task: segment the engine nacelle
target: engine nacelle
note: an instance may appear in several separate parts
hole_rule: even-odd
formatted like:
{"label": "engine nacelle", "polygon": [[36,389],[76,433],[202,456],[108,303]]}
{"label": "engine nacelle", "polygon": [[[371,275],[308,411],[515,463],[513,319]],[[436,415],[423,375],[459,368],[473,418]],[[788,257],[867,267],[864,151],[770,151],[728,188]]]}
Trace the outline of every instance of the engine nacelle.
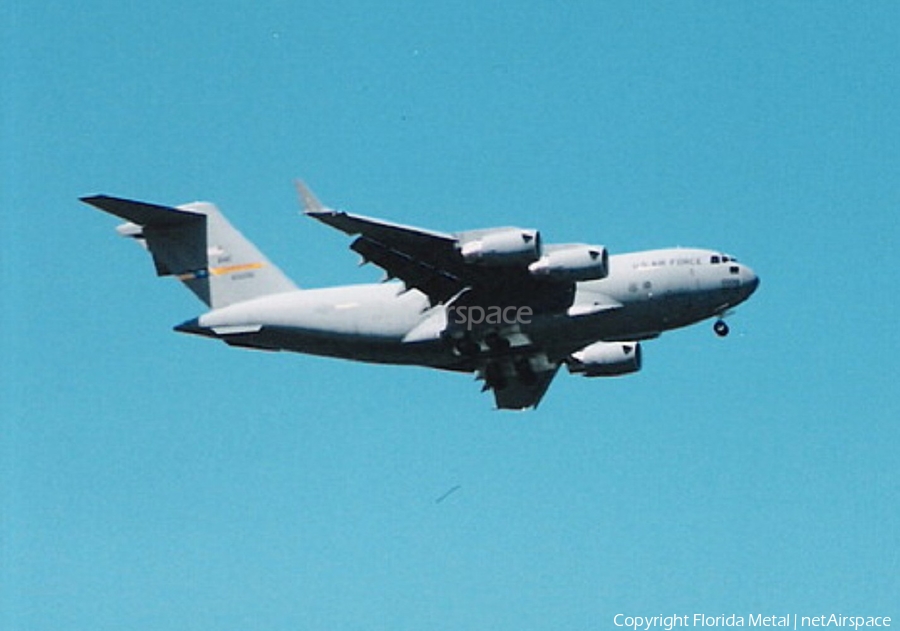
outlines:
{"label": "engine nacelle", "polygon": [[461,243],[460,252],[464,260],[468,263],[475,263],[494,266],[522,264],[526,265],[538,260],[541,256],[541,246],[540,233],[536,230],[530,230],[515,228],[504,228],[499,230],[487,231]]}
{"label": "engine nacelle", "polygon": [[642,353],[640,344],[636,342],[604,342],[600,341],[592,344],[572,354],[567,360],[567,366],[570,373],[580,373],[587,377],[612,376],[624,375],[640,371],[642,364]]}
{"label": "engine nacelle", "polygon": [[596,280],[604,278],[609,274],[609,259],[607,249],[603,246],[593,246],[581,244],[572,244],[552,249],[548,249],[539,259],[529,265],[529,270],[532,276],[564,281],[581,281]]}

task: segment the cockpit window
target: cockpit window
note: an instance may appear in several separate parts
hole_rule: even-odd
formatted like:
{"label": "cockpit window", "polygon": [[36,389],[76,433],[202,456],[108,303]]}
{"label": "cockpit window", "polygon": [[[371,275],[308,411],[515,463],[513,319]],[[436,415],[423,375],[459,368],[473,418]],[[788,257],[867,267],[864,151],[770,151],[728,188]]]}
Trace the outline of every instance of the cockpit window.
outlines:
{"label": "cockpit window", "polygon": [[720,261],[720,257],[717,255],[712,255],[711,258],[710,263],[713,264],[718,264]]}

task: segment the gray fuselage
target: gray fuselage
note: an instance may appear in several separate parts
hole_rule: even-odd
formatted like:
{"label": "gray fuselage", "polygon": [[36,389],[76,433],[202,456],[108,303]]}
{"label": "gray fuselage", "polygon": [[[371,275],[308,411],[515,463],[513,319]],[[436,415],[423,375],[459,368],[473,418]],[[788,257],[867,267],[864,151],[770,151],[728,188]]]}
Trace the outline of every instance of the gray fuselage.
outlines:
{"label": "gray fuselage", "polygon": [[455,370],[473,369],[451,341],[467,335],[480,340],[493,333],[520,335],[530,345],[559,360],[595,341],[634,341],[656,337],[663,332],[717,316],[747,299],[760,282],[752,270],[729,257],[710,250],[679,248],[637,252],[611,256],[609,276],[600,280],[577,282],[568,308],[534,312],[526,321],[480,322],[477,326],[449,323],[445,305],[432,306],[426,296],[417,290],[406,291],[401,283],[366,284],[291,291],[259,298],[211,311],[176,328],[180,331],[220,338],[232,345],[269,350],[285,350],[371,362],[418,365]]}

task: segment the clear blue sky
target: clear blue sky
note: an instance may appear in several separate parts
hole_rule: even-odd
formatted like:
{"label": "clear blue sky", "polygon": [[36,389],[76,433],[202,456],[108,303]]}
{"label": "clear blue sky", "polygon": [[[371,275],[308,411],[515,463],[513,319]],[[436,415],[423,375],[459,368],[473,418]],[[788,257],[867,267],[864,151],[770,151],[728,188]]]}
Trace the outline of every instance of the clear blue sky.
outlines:
{"label": "clear blue sky", "polygon": [[[0,628],[16,630],[199,629],[607,629],[615,614],[841,613],[900,617],[900,414],[896,267],[900,225],[900,5],[893,2],[482,3],[410,2],[246,3],[120,2],[38,3],[13,0],[0,9],[2,24],[2,328]],[[722,248],[751,265],[762,277],[761,289],[731,320],[732,336],[718,340],[705,323],[646,344],[644,372],[618,381],[559,376],[537,413],[499,414],[470,378],[412,368],[378,367],[297,355],[255,353],[171,332],[171,326],[202,312],[202,305],[172,279],[156,279],[145,253],[114,234],[115,220],[77,202],[77,197],[102,192],[170,204],[206,199],[213,202],[303,287],[377,280],[378,270],[357,267],[346,238],[298,215],[293,178],[302,176],[325,202],[348,210],[447,231],[508,224],[540,228],[548,241],[599,241],[615,252],[674,245]]]}

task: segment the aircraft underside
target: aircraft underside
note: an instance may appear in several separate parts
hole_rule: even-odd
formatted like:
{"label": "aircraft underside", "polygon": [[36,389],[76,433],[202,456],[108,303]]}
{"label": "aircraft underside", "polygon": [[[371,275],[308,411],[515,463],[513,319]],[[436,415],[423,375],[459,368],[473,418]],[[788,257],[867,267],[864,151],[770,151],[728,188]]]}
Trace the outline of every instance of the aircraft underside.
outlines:
{"label": "aircraft underside", "polygon": [[[279,350],[382,364],[416,365],[457,371],[470,372],[485,362],[501,360],[528,352],[542,352],[551,360],[560,361],[584,346],[597,341],[637,341],[655,338],[664,331],[689,325],[713,315],[699,302],[692,311],[666,311],[662,314],[650,305],[640,304],[596,316],[569,317],[564,314],[548,314],[535,317],[530,326],[496,327],[487,326],[450,334],[446,331],[437,339],[415,342],[403,341],[403,336],[391,335],[375,326],[352,333],[339,333],[334,330],[296,326],[261,325],[258,330],[248,332],[218,333],[194,320],[175,327],[177,331],[214,337],[236,347],[273,351]],[[359,309],[366,311],[364,304]]]}

